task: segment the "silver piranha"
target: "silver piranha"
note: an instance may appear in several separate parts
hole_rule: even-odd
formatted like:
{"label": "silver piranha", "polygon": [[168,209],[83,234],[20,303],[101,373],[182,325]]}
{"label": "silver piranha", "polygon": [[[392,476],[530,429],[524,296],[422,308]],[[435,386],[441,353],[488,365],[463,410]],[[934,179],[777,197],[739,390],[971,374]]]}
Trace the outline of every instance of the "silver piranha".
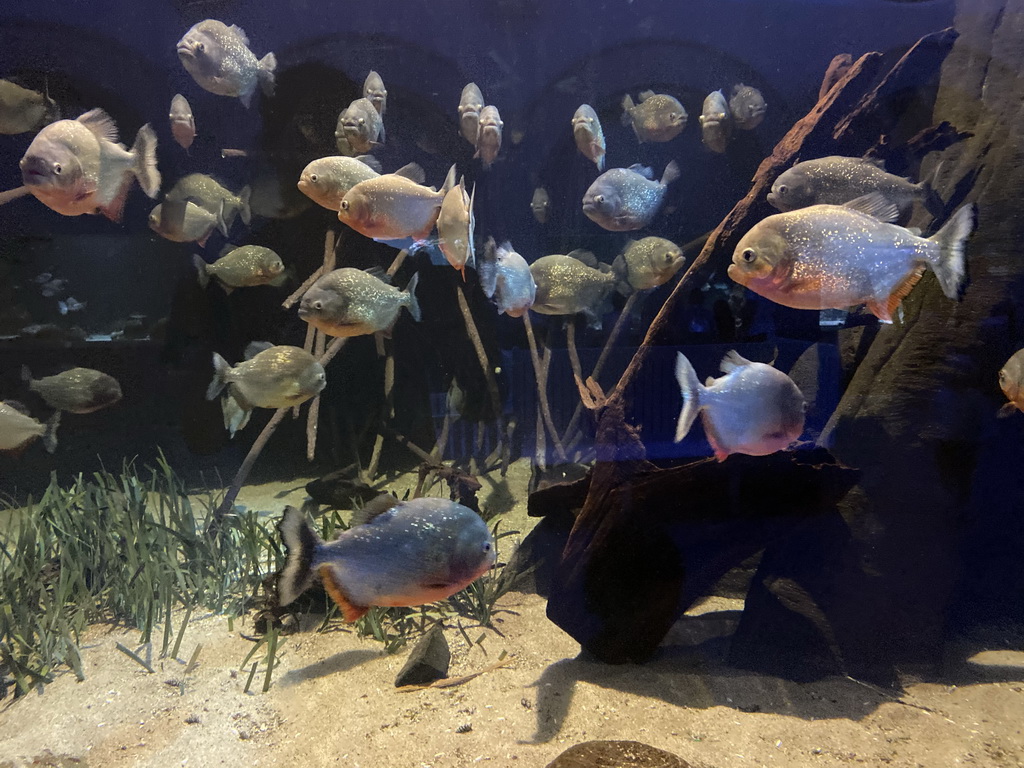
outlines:
{"label": "silver piranha", "polygon": [[246,245],[231,250],[211,264],[207,264],[197,253],[193,257],[193,262],[196,267],[200,286],[205,288],[211,276],[216,278],[228,293],[237,288],[281,283],[284,265],[277,253],[266,247],[254,245]]}
{"label": "silver piranha", "polygon": [[351,527],[329,543],[319,539],[299,509],[287,507],[279,527],[288,555],[277,584],[280,605],[288,605],[313,584],[317,575],[347,621],[353,622],[368,612],[370,606],[416,606],[445,599],[464,588],[488,571],[495,561],[495,544],[486,523],[474,511],[453,501],[439,498],[418,498],[402,502],[387,494],[374,500],[354,514]]}
{"label": "silver piranha", "polygon": [[623,110],[622,125],[631,126],[640,142],[666,142],[671,140],[684,130],[687,123],[687,113],[679,101],[670,95],[660,94],[648,90],[639,94],[639,103],[635,104],[629,95],[624,96],[622,103]]}
{"label": "silver piranha", "polygon": [[957,299],[965,274],[965,242],[974,228],[975,206],[964,206],[931,238],[924,238],[892,223],[899,214],[897,206],[875,192],[841,206],[819,205],[769,216],[754,226],[737,244],[728,273],[734,281],[777,303],[799,309],[843,309],[862,303],[883,322],[892,322],[892,315],[928,267],[934,271],[947,298]]}
{"label": "silver piranha", "polygon": [[479,132],[475,143],[477,150],[473,157],[480,157],[485,169],[489,168],[495,161],[500,150],[502,141],[503,122],[500,117],[498,109],[492,105],[486,105],[480,113],[479,118]]}
{"label": "silver piranha", "polygon": [[196,82],[207,91],[219,95],[239,98],[248,108],[258,83],[267,96],[273,96],[275,81],[276,57],[270,52],[259,61],[249,48],[249,41],[244,31],[236,25],[228,26],[217,20],[207,19],[192,26],[178,42],[176,48],[179,59]]}
{"label": "silver piranha", "polygon": [[784,212],[818,204],[840,205],[869,193],[878,192],[905,211],[916,200],[925,201],[932,192],[926,182],[915,184],[904,178],[886,172],[881,161],[841,156],[830,156],[822,158],[800,162],[784,172],[776,179],[767,198],[768,202],[777,209]]}
{"label": "silver piranha", "polygon": [[178,144],[187,151],[191,147],[196,135],[196,130],[194,116],[190,105],[186,98],[180,94],[176,94],[172,99],[169,114],[169,121],[173,137]]}
{"label": "silver piranha", "polygon": [[196,242],[200,247],[204,246],[214,229],[219,229],[226,237],[228,232],[222,210],[215,215],[191,201],[166,201],[153,207],[148,219],[149,228],[171,242]]}
{"label": "silver piranha", "polygon": [[431,233],[437,220],[443,200],[448,191],[446,186],[439,192],[422,184],[422,169],[417,175],[413,166],[407,166],[398,172],[359,182],[346,193],[339,206],[339,220],[365,236],[380,240],[411,238],[425,240]]}
{"label": "silver piranha", "polygon": [[731,350],[721,361],[720,368],[726,375],[717,379],[708,379],[707,385],[701,385],[689,360],[681,353],[677,354],[676,377],[683,396],[683,406],[678,420],[675,441],[680,442],[689,431],[697,415],[701,414],[706,435],[718,461],[723,461],[729,454],[738,453],[759,456],[783,450],[800,437],[805,421],[806,401],[796,384],[787,375],[767,364],[750,362]]}
{"label": "silver piranha", "polygon": [[1017,411],[1024,411],[1024,348],[1013,354],[1007,361],[999,372],[998,382],[1002,391],[1009,401],[998,411],[998,417],[1006,417]]}
{"label": "silver piranha", "polygon": [[729,103],[730,111],[736,127],[741,130],[754,130],[763,120],[767,109],[767,105],[759,91],[752,87],[737,83],[733,88]]}
{"label": "silver piranha", "polygon": [[547,220],[550,208],[550,198],[547,190],[542,187],[536,187],[530,202],[531,212],[538,223],[544,224]]}
{"label": "silver piranha", "polygon": [[12,403],[0,401],[0,451],[19,452],[37,439],[42,437],[47,451],[53,453],[57,445],[56,432],[60,419],[59,409],[45,425]]}
{"label": "silver piranha", "polygon": [[481,286],[486,296],[494,301],[499,312],[514,317],[521,317],[534,304],[537,288],[530,267],[522,256],[516,252],[508,241],[496,247],[494,239],[490,237],[485,245],[483,255],[479,262],[478,269]]}
{"label": "silver piranha", "polygon": [[252,188],[246,186],[236,195],[207,174],[193,173],[179,179],[165,196],[164,202],[173,201],[192,202],[216,217],[222,217],[227,228],[231,228],[237,216],[241,218],[243,224],[248,225],[251,221],[251,210],[249,202]]}
{"label": "silver piranha", "polygon": [[682,249],[670,241],[660,237],[650,236],[637,241],[631,239],[624,250],[613,262],[612,268],[619,282],[619,292],[627,295],[635,291],[647,290],[665,284],[680,270],[684,263]]}
{"label": "silver piranha", "polygon": [[710,93],[705,99],[699,121],[702,132],[702,143],[712,152],[725,153],[731,133],[732,123],[729,106],[721,90]]}
{"label": "silver piranha", "polygon": [[605,167],[606,144],[603,130],[596,111],[589,104],[583,104],[576,111],[572,119],[573,134],[576,145],[581,154],[596,165],[599,172],[603,172]]}
{"label": "silver piranha", "polygon": [[387,91],[380,75],[375,71],[371,70],[364,82],[363,89],[363,97],[367,99],[373,104],[382,119],[385,115],[387,99]]}
{"label": "silver piranha", "polygon": [[31,372],[27,366],[22,366],[22,378],[28,385],[30,390],[40,395],[52,409],[79,414],[87,414],[114,405],[122,399],[122,391],[117,380],[109,375],[93,369],[77,367],[56,375],[36,380],[32,378]]}
{"label": "silver piranha", "polygon": [[[472,193],[466,193],[465,181],[463,177],[458,184],[451,187],[444,198],[437,221],[438,245],[451,266],[459,271],[465,282],[465,267],[476,267],[474,244],[474,236],[475,222],[473,212],[473,206],[475,198],[475,184]],[[454,176],[455,166],[449,172]]]}
{"label": "silver piranha", "polygon": [[7,80],[0,79],[0,134],[13,135],[37,130],[59,117],[56,103],[46,95],[23,87]]}
{"label": "silver piranha", "polygon": [[356,157],[331,156],[312,161],[301,173],[297,186],[306,196],[323,207],[336,212],[340,211],[340,204],[345,195],[356,183],[380,176],[381,165],[371,156],[361,155]]}
{"label": "silver piranha", "polygon": [[653,174],[650,168],[635,164],[627,168],[610,169],[598,177],[587,190],[583,198],[583,211],[586,216],[605,229],[612,231],[629,231],[643,228],[652,220],[662,204],[667,186],[680,176],[676,161],[671,161],[666,167],[660,182],[652,181]]}
{"label": "silver piranha", "polygon": [[327,384],[323,367],[309,352],[297,347],[285,345],[274,346],[264,343],[252,343],[247,350],[247,359],[232,368],[218,353],[213,353],[214,376],[207,390],[207,399],[212,400],[226,388],[242,410],[248,411],[258,407],[271,409],[288,408],[299,405],[320,393]]}
{"label": "silver piranha", "polygon": [[467,141],[476,146],[479,133],[479,124],[480,114],[484,107],[484,101],[482,93],[477,85],[471,82],[465,86],[462,92],[458,109],[460,124],[460,132]]}
{"label": "silver piranha", "polygon": [[336,139],[342,136],[347,140],[349,146],[354,153],[368,153],[385,143],[385,132],[381,115],[371,101],[365,97],[353,101],[339,115],[335,132]]}
{"label": "silver piranha", "polygon": [[117,128],[112,119],[101,109],[93,109],[74,120],[60,120],[46,126],[37,134],[20,162],[23,182],[34,196],[54,211],[67,216],[101,213],[114,221],[120,221],[126,197],[133,178],[137,178],[145,193],[152,198],[159,192],[160,180],[156,156],[156,134],[148,123],[140,129],[131,150],[126,150],[119,142]]}
{"label": "silver piranha", "polygon": [[529,266],[536,285],[536,293],[531,309],[537,313],[551,315],[569,315],[581,313],[586,317],[589,326],[599,330],[602,326],[602,317],[610,308],[608,299],[617,281],[607,264],[600,264],[591,252],[576,250],[567,255],[556,254],[542,257]]}
{"label": "silver piranha", "polygon": [[351,268],[340,268],[319,278],[302,297],[298,313],[301,319],[330,336],[345,337],[364,335],[389,330],[394,324],[402,308],[406,308],[415,321],[421,320],[420,307],[414,295],[419,275],[415,274],[404,291],[395,288],[372,272]]}

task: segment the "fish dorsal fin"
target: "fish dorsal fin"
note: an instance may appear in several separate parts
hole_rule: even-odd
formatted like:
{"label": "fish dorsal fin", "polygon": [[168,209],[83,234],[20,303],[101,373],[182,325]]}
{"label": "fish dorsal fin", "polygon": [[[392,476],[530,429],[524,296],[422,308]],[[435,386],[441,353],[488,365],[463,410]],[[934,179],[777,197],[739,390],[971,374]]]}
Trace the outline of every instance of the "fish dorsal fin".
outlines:
{"label": "fish dorsal fin", "polygon": [[31,417],[31,413],[27,407],[19,401],[12,400],[1,401],[10,408],[27,417]]}
{"label": "fish dorsal fin", "polygon": [[229,30],[236,34],[242,44],[248,47],[250,43],[246,33],[242,28],[236,25],[230,25]]}
{"label": "fish dorsal fin", "polygon": [[114,143],[118,143],[119,139],[118,130],[116,125],[112,118],[102,109],[96,108],[86,112],[78,117],[77,121],[81,123],[86,127],[99,139]]}
{"label": "fish dorsal fin", "polygon": [[362,163],[378,173],[382,173],[382,167],[379,161],[372,155],[367,155],[359,155],[355,157],[356,160]]}
{"label": "fish dorsal fin", "polygon": [[885,171],[885,164],[883,158],[873,157],[864,157],[860,158],[861,162],[871,165]]}
{"label": "fish dorsal fin", "polygon": [[740,355],[734,350],[729,350],[722,359],[720,363],[720,370],[724,373],[729,373],[740,367],[744,366],[751,365],[752,361],[748,360]]}
{"label": "fish dorsal fin", "polygon": [[393,172],[393,175],[400,176],[411,180],[419,184],[423,184],[425,180],[425,175],[424,171],[420,165],[416,163],[409,163]]}
{"label": "fish dorsal fin", "polygon": [[225,243],[218,253],[218,259],[223,257],[240,247],[236,245],[231,243]]}
{"label": "fish dorsal fin", "polygon": [[592,252],[582,249],[576,249],[567,254],[568,257],[575,259],[587,266],[593,268],[597,268],[598,261],[596,257]]}
{"label": "fish dorsal fin", "polygon": [[354,512],[350,521],[351,526],[364,525],[370,522],[375,518],[387,512],[392,509],[400,503],[396,497],[389,493],[382,493]]}
{"label": "fish dorsal fin", "polygon": [[845,203],[844,207],[869,215],[883,222],[891,223],[897,220],[900,212],[898,206],[886,197],[883,193],[876,191],[858,197]]}
{"label": "fish dorsal fin", "polygon": [[705,386],[708,387],[712,386],[715,382],[715,380],[713,376],[708,376],[705,382]]}
{"label": "fish dorsal fin", "polygon": [[646,90],[639,93],[638,98],[641,103],[651,98],[655,95],[654,91],[650,90]]}
{"label": "fish dorsal fin", "polygon": [[249,360],[253,358],[260,353],[269,349],[274,346],[271,342],[265,341],[253,341],[247,345],[244,351],[244,359]]}
{"label": "fish dorsal fin", "polygon": [[390,285],[392,281],[391,276],[382,268],[378,266],[373,266],[362,270],[369,275],[385,283]]}
{"label": "fish dorsal fin", "polygon": [[653,169],[638,163],[629,166],[628,170],[635,172],[649,180],[653,180],[654,176]]}

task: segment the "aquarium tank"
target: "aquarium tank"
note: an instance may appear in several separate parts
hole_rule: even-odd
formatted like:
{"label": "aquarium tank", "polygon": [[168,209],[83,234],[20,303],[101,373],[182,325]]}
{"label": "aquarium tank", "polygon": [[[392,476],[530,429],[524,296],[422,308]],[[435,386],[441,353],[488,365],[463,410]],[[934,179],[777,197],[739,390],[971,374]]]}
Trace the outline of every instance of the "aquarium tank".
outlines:
{"label": "aquarium tank", "polygon": [[1019,766],[1024,761],[1024,217],[1024,4],[1018,0],[457,0],[349,3],[303,0],[6,0],[0,7],[0,767],[45,766],[716,766]]}

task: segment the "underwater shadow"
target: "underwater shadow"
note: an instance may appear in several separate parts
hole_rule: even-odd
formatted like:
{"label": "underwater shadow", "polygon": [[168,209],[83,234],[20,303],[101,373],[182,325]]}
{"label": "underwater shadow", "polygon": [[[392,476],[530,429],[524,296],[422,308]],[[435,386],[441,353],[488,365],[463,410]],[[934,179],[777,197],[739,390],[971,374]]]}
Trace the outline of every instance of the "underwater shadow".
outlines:
{"label": "underwater shadow", "polygon": [[349,671],[380,656],[378,652],[366,649],[355,649],[340,652],[321,660],[300,668],[287,671],[281,678],[281,682],[286,685],[292,685],[311,680]]}

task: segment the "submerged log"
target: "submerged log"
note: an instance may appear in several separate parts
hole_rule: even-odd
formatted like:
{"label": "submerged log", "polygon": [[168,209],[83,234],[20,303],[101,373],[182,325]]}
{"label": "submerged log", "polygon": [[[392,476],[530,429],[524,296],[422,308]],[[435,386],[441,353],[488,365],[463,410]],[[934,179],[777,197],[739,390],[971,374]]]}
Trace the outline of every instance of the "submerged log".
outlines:
{"label": "submerged log", "polygon": [[[740,237],[761,218],[775,212],[764,199],[776,177],[798,159],[846,153],[849,132],[836,130],[852,116],[873,126],[875,135],[857,137],[857,146],[866,150],[900,119],[899,103],[906,103],[904,92],[880,85],[915,71],[919,75],[925,60],[936,70],[942,59],[934,54],[937,43],[948,43],[956,34],[946,29],[914,46],[892,70],[884,71],[882,54],[869,52],[856,61],[805,117],[796,123],[759,167],[749,192],[714,231],[654,319],[642,343],[614,389],[592,412],[597,420],[596,441],[597,458],[587,496],[562,554],[548,606],[548,617],[603,660],[617,662],[647,658],[688,599],[704,587],[711,574],[759,540],[763,543],[770,535],[747,520],[734,526],[737,536],[750,526],[750,540],[735,548],[721,538],[706,537],[711,551],[700,553],[682,551],[673,538],[665,539],[638,523],[643,508],[675,508],[686,501],[686,511],[696,519],[683,538],[719,524],[705,517],[706,507],[690,503],[673,484],[646,486],[644,481],[653,471],[637,429],[627,421],[627,396],[638,377],[649,352],[663,334],[694,281],[729,260]],[[771,487],[799,506],[804,517],[825,511],[793,496],[793,487]],[[698,569],[684,560],[691,555],[707,559]],[[752,459],[753,466],[768,465],[779,458]],[[724,472],[749,462],[730,459]],[[749,500],[757,504],[766,504],[766,491]],[[705,503],[721,503],[722,495],[703,497]],[[709,575],[701,579],[700,567]]]}

